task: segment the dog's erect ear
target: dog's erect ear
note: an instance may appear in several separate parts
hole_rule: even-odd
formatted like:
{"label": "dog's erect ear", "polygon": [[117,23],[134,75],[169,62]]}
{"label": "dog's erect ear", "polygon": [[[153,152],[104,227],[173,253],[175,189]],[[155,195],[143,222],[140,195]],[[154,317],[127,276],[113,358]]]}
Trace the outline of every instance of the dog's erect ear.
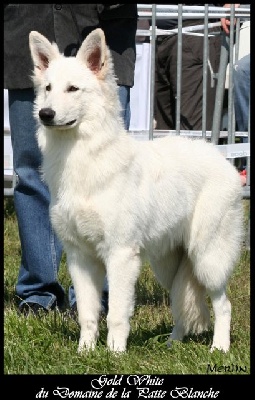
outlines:
{"label": "dog's erect ear", "polygon": [[34,65],[34,73],[39,74],[43,73],[48,67],[49,63],[55,58],[61,55],[60,54],[56,44],[51,44],[44,36],[39,33],[35,31],[31,31],[29,35],[29,45],[32,58]]}
{"label": "dog's erect ear", "polygon": [[77,54],[76,58],[86,63],[87,67],[94,73],[99,76],[102,69],[105,66],[107,50],[105,40],[105,36],[102,29],[98,28],[93,31],[86,37],[81,46]]}

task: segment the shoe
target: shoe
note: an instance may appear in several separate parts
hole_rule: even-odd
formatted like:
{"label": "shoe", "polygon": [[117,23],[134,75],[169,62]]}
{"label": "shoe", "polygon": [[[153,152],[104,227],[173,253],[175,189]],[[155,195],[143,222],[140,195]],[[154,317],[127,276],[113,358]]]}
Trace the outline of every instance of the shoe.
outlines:
{"label": "shoe", "polygon": [[37,303],[29,302],[31,303],[26,303],[22,304],[20,308],[19,307],[19,312],[25,316],[32,315],[37,316],[44,315],[48,313],[48,310],[39,304]]}

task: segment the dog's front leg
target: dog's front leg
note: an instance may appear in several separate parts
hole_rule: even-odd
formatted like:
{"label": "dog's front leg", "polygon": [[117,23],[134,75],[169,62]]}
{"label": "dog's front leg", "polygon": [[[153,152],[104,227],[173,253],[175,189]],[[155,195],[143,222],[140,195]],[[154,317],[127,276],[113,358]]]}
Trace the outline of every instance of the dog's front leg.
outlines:
{"label": "dog's front leg", "polygon": [[109,287],[109,310],[107,318],[108,333],[107,340],[107,344],[110,350],[118,352],[122,352],[126,350],[127,340],[129,334],[130,328],[129,320],[133,313],[135,298],[135,284],[139,275],[141,261],[138,252],[135,248],[119,248],[114,250],[109,258],[107,265],[107,272]]}
{"label": "dog's front leg", "polygon": [[94,349],[98,336],[98,321],[101,304],[101,296],[105,273],[105,269],[100,261],[88,255],[82,253],[78,250],[70,247],[67,256],[67,260],[70,273],[74,287],[76,298],[79,324],[81,328],[78,351],[79,352],[85,349]]}

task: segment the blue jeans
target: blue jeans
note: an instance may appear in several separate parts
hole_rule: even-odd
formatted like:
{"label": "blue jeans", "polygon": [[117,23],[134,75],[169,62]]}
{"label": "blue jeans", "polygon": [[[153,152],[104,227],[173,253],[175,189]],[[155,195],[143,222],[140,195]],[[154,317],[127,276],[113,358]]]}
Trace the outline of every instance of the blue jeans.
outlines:
{"label": "blue jeans", "polygon": [[[50,196],[47,186],[42,182],[39,170],[41,163],[41,154],[36,142],[36,122],[33,116],[33,109],[34,93],[33,89],[9,90],[9,114],[13,154],[14,169],[17,176],[17,183],[14,190],[14,201],[18,224],[21,247],[21,261],[16,290],[17,295],[20,301],[19,308],[25,303],[37,303],[46,309],[53,308],[57,305],[61,309],[65,304],[65,291],[58,281],[58,273],[62,252],[62,245],[54,233],[49,218],[49,206]],[[129,108],[129,88],[120,86],[119,90],[125,124],[128,128],[130,115]],[[70,287],[69,294],[69,301],[71,306],[75,301],[74,291]]]}
{"label": "blue jeans", "polygon": [[49,202],[50,196],[47,188],[41,179],[39,171],[41,160],[41,154],[38,148],[35,135],[36,123],[32,114],[34,95],[33,89],[26,89],[24,90],[9,90],[9,113],[11,136],[12,141],[14,170],[17,176],[17,182],[14,192],[14,201],[18,224],[21,247],[21,262],[16,290],[18,298],[22,299],[20,306],[25,302],[30,302],[37,303],[47,309],[56,305],[63,307],[65,296],[64,290],[58,282],[58,272],[62,251],[62,247],[52,229],[49,218]]}
{"label": "blue jeans", "polygon": [[[242,131],[247,132],[248,130],[249,107],[250,97],[250,53],[239,60],[236,64],[233,70],[234,92],[234,96],[235,114],[238,131]],[[243,141],[248,141],[245,137]]]}
{"label": "blue jeans", "polygon": [[131,112],[130,111],[130,88],[127,86],[118,86],[119,90],[119,97],[122,109],[121,114],[124,121],[124,125],[126,130],[128,130],[130,125]]}

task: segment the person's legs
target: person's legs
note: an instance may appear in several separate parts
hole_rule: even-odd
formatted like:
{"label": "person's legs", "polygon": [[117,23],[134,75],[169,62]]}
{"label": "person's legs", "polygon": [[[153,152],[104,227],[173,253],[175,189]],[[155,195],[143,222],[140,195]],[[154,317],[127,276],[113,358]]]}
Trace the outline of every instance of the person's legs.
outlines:
{"label": "person's legs", "polygon": [[[185,130],[202,130],[202,125],[203,91],[203,37],[199,37],[190,35],[184,35],[182,45],[182,65],[181,78],[180,129]],[[211,80],[209,68],[208,67],[207,82],[206,115],[206,129],[211,130],[212,126],[215,98],[216,85],[211,88]],[[178,42],[171,42],[172,47],[168,47],[171,54],[171,58],[169,58],[169,65],[172,88],[175,96],[177,95],[177,54]],[[210,61],[214,72],[217,72],[220,58],[220,44],[219,37],[210,37],[208,42],[209,48]]]}
{"label": "person's legs", "polygon": [[[213,80],[214,84],[213,87],[211,80],[212,76],[208,65],[207,74],[207,86],[206,109],[206,129],[210,131],[212,130],[215,106],[215,102],[217,85],[217,80]],[[214,74],[217,74],[219,70],[221,51],[221,35],[217,33],[220,28],[217,27],[209,29],[209,32],[216,32],[216,35],[208,37],[209,53],[209,58],[212,70]]]}
{"label": "person's legs", "polygon": [[22,90],[9,90],[9,114],[13,153],[14,170],[17,176],[17,183],[14,189],[14,200],[18,223],[21,246],[21,262],[16,290],[20,301],[19,308],[23,308],[25,304],[37,304],[48,310],[56,305],[61,308],[64,304],[65,293],[57,278],[62,251],[62,247],[52,229],[49,218],[49,192],[46,186],[42,181],[40,174],[41,154],[37,144],[35,133],[36,129],[36,123],[33,116],[33,107],[34,93],[33,89],[24,89]]}
{"label": "person's legs", "polygon": [[[234,99],[235,115],[237,127],[238,131],[246,132],[248,131],[248,127],[250,104],[249,105],[250,99],[250,53],[239,60],[234,67],[233,71],[234,93]],[[240,164],[239,169],[245,173],[247,158],[240,158]],[[246,176],[241,174],[242,185],[246,185]],[[242,140],[243,144],[248,142],[248,137],[243,137]]]}
{"label": "person's legs", "polygon": [[239,131],[244,131],[244,132],[248,131],[249,108],[250,94],[250,53],[238,61],[235,66],[233,70],[234,92],[235,117],[236,118],[237,126]]}
{"label": "person's legs", "polygon": [[[155,73],[155,91],[154,95],[155,99],[154,104],[154,116],[156,123],[156,129],[163,130],[170,130],[175,129],[175,99],[173,93],[171,82],[170,73],[170,59],[172,55],[171,53],[171,49],[176,40],[176,37],[164,36],[158,36],[156,43]],[[176,59],[173,61],[176,62]]]}
{"label": "person's legs", "polygon": [[125,129],[128,130],[130,125],[131,112],[130,111],[130,87],[122,85],[119,85],[118,88],[119,93],[119,97],[121,104],[122,111],[121,114],[122,117],[124,122]]}
{"label": "person's legs", "polygon": [[[190,35],[183,35],[182,48],[181,82],[180,117],[180,128],[184,130],[202,130],[203,85],[203,46],[204,38]],[[157,38],[155,69],[155,116],[157,129],[176,129],[176,114],[177,80],[178,35],[163,37]],[[210,72],[208,68],[207,92],[206,111],[206,129],[210,130],[212,126],[215,98],[215,86],[211,87]],[[209,56],[212,68],[214,72],[218,71],[220,56],[220,37],[217,35],[209,38]]]}

